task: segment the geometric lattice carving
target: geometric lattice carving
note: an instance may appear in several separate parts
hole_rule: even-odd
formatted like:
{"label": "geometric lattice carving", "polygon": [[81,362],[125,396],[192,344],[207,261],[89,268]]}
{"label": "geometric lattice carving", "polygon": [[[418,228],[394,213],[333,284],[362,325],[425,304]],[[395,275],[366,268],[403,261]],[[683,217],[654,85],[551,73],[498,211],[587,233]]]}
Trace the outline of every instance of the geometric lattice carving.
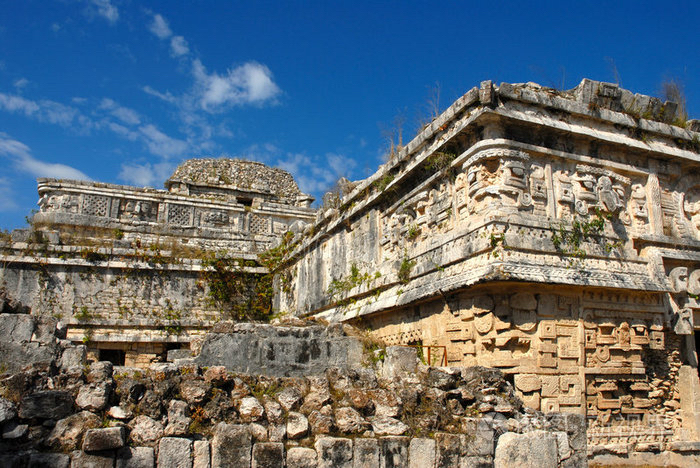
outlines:
{"label": "geometric lattice carving", "polygon": [[107,216],[109,203],[109,198],[104,196],[88,195],[84,195],[83,200],[83,206],[82,210],[83,214],[91,215],[96,216]]}
{"label": "geometric lattice carving", "polygon": [[252,213],[250,215],[250,232],[253,234],[264,234],[269,233],[269,224],[267,219]]}
{"label": "geometric lattice carving", "polygon": [[174,205],[172,204],[168,206],[168,223],[178,225],[190,225],[190,216],[192,209],[191,207],[182,205]]}

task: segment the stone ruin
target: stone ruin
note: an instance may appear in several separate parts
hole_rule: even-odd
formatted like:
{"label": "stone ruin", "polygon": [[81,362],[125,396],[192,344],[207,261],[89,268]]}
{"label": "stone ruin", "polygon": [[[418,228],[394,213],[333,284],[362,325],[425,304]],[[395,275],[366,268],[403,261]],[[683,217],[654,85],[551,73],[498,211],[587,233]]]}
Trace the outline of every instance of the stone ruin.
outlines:
{"label": "stone ruin", "polygon": [[276,302],[278,309],[372,329],[373,335],[390,345],[431,346],[433,358],[450,366],[481,365],[501,369],[527,406],[546,412],[577,413],[587,417],[589,451],[595,454],[627,454],[700,449],[700,385],[697,366],[700,254],[700,123],[678,115],[676,104],[632,93],[613,84],[584,80],[575,88],[564,93],[533,84],[483,83],[462,96],[369,178],[360,182],[301,236],[281,275],[287,276]]}
{"label": "stone ruin", "polygon": [[[462,96],[366,180],[342,184],[342,193],[324,197],[325,205],[317,212],[287,173],[254,163],[224,160],[194,160],[184,163],[166,183],[167,191],[44,179],[39,180],[40,207],[30,230],[15,232],[2,244],[2,312],[31,313],[39,328],[66,334],[52,352],[36,335],[8,351],[42,363],[42,353],[84,349],[87,360],[158,369],[152,362],[169,357],[176,369],[189,365],[210,366],[225,365],[230,371],[277,376],[298,367],[297,352],[314,362],[337,355],[284,330],[278,339],[258,328],[217,329],[227,316],[212,298],[218,286],[202,279],[213,267],[212,252],[228,250],[238,272],[253,278],[275,273],[272,309],[279,315],[343,323],[367,330],[386,345],[414,347],[425,365],[408,376],[409,387],[436,366],[452,376],[478,365],[497,369],[502,381],[495,386],[525,406],[510,413],[460,400],[459,416],[512,422],[496,424],[494,442],[508,441],[507,432],[532,434],[514,421],[527,414],[535,415],[542,430],[567,432],[544,422],[548,414],[578,415],[586,423],[586,446],[568,444],[574,456],[554,460],[559,467],[586,464],[575,450],[586,450],[593,463],[697,463],[700,452],[700,401],[695,310],[700,308],[700,123],[678,113],[677,104],[633,93],[609,83],[584,80],[574,90],[559,91],[533,84],[483,83]],[[469,456],[468,430],[464,440],[431,437],[436,466],[498,466],[498,446],[483,460],[456,461]],[[400,434],[404,450],[374,438],[382,466],[409,466],[413,432]],[[365,449],[348,441],[351,457],[327,450],[314,431],[316,466],[373,466],[350,461]],[[295,438],[258,438],[249,422],[246,448],[276,442],[289,462]],[[177,450],[196,451],[197,435],[178,432]],[[367,438],[384,434],[370,423],[376,408],[362,415]],[[461,452],[452,462],[441,461],[441,442]],[[259,255],[273,247],[279,261],[265,264]],[[406,449],[405,464],[386,461]],[[239,406],[226,424],[242,422]],[[422,398],[435,392],[430,386],[419,386]],[[315,372],[303,364],[296,378]],[[200,410],[187,401],[186,417]],[[186,372],[207,377],[202,366]],[[271,352],[265,345],[279,340],[279,348]],[[461,433],[453,427],[439,426],[439,431]],[[236,294],[251,295],[255,289],[242,288]],[[437,391],[443,405],[451,398]],[[118,452],[107,457],[119,465]],[[403,422],[401,410],[392,417]]]}
{"label": "stone ruin", "polygon": [[315,219],[315,210],[309,207],[313,199],[302,193],[290,173],[255,162],[224,159],[200,159],[183,162],[166,183],[167,191],[98,183],[48,179],[38,179],[40,211],[33,216],[31,229],[15,231],[3,242],[0,273],[0,300],[31,309],[33,315],[55,317],[67,324],[67,338],[75,343],[86,342],[91,360],[109,360],[121,365],[146,366],[171,350],[190,347],[190,343],[200,337],[224,316],[219,304],[211,301],[202,278],[208,256],[220,253],[237,262],[242,271],[255,275],[264,270],[257,261],[259,253],[269,249],[286,232],[300,230]]}
{"label": "stone ruin", "polygon": [[154,363],[147,368],[119,367],[106,360],[88,364],[86,345],[71,345],[63,331],[25,314],[5,314],[0,339],[30,350],[38,343],[49,352],[18,372],[0,376],[0,466],[11,467],[219,468],[295,468],[514,467],[581,467],[586,465],[585,421],[580,415],[546,414],[524,407],[500,371],[486,368],[437,368],[421,364],[414,349],[395,347],[381,348],[350,326],[338,324],[326,326],[298,320],[275,326],[264,324],[222,324],[207,337],[197,358],[177,358],[175,363]]}

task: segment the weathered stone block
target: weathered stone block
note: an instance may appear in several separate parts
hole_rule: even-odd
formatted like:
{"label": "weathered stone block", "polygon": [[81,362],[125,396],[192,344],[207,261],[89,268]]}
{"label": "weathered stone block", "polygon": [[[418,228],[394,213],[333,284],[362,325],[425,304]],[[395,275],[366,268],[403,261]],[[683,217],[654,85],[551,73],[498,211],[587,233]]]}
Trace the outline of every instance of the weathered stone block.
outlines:
{"label": "weathered stone block", "polygon": [[308,433],[309,429],[309,423],[307,419],[303,414],[295,412],[289,412],[287,420],[286,429],[287,437],[292,440],[297,439],[304,437]]}
{"label": "weathered stone block", "polygon": [[4,423],[14,418],[17,414],[16,407],[14,403],[4,398],[0,398],[0,424]]}
{"label": "weathered stone block", "polygon": [[139,415],[128,424],[131,429],[129,437],[132,442],[137,445],[153,446],[164,433],[163,425],[158,421],[144,415]]}
{"label": "weathered stone block", "polygon": [[463,453],[468,456],[489,456],[493,455],[494,449],[494,430],[492,426],[488,421],[471,418],[465,418],[463,425],[466,434],[462,435],[462,445]]}
{"label": "weathered stone block", "polygon": [[[232,333],[213,333],[208,335],[203,343],[201,352],[195,361],[202,366],[222,365],[233,371],[254,374],[262,373],[273,376],[294,376],[321,375],[330,367],[346,368],[360,363],[362,354],[362,346],[357,338],[341,336],[333,336],[329,328],[316,326],[275,328],[269,325],[247,324],[238,324]],[[231,353],[230,349],[237,349],[241,352]]]}
{"label": "weathered stone block", "polygon": [[82,444],[83,435],[88,429],[97,428],[101,423],[101,419],[96,415],[87,411],[83,411],[72,415],[58,421],[47,438],[46,445],[56,450],[69,451],[74,450]]}
{"label": "weathered stone block", "polygon": [[439,433],[435,435],[435,440],[437,448],[437,459],[436,468],[447,468],[459,466],[462,451],[461,444],[461,439],[460,435],[456,434]]}
{"label": "weathered stone block", "polygon": [[371,423],[373,430],[376,435],[402,435],[408,431],[409,427],[400,420],[390,417],[377,416],[369,418],[369,422]]}
{"label": "weathered stone block", "polygon": [[101,410],[107,407],[112,391],[111,385],[105,382],[101,382],[99,383],[86,385],[81,387],[76,398],[75,403],[80,409],[95,411]]}
{"label": "weathered stone block", "polygon": [[381,452],[379,442],[373,438],[356,438],[354,441],[353,468],[371,468],[380,466]]}
{"label": "weathered stone block", "polygon": [[286,458],[287,468],[317,468],[317,456],[316,451],[310,448],[298,447],[292,447],[287,450],[287,454]]}
{"label": "weathered stone block", "polygon": [[107,381],[111,379],[113,374],[113,364],[108,361],[99,361],[91,364],[87,376],[87,381],[90,383]]}
{"label": "weathered stone block", "polygon": [[382,453],[380,467],[385,468],[405,468],[409,463],[409,437],[386,437],[380,439],[381,453]]}
{"label": "weathered stone block", "polygon": [[523,434],[509,433],[503,434],[499,439],[495,449],[494,468],[507,468],[516,466],[520,468],[537,468],[547,466],[557,466],[558,460],[557,440],[555,435],[549,432],[537,430]]}
{"label": "weathered stone block", "polygon": [[437,458],[436,455],[436,443],[434,439],[424,438],[412,438],[409,443],[409,457],[408,468],[416,468],[435,467]]}
{"label": "weathered stone block", "polygon": [[391,379],[402,376],[408,373],[415,373],[417,368],[418,361],[416,349],[402,346],[387,346],[386,352],[382,368],[382,377]]}
{"label": "weathered stone block", "polygon": [[211,462],[213,467],[225,466],[235,468],[249,468],[251,464],[251,460],[252,438],[248,427],[244,425],[227,424],[222,422],[216,426],[214,436],[211,442]]}
{"label": "weathered stone block", "polygon": [[90,454],[80,451],[75,451],[71,453],[71,468],[113,468],[115,463],[114,453],[110,451],[106,452]]}
{"label": "weathered stone block", "polygon": [[265,442],[261,443],[257,443],[253,445],[252,460],[252,468],[276,468],[284,466],[285,461],[284,444],[277,442]]}
{"label": "weathered stone block", "polygon": [[240,400],[238,408],[242,421],[247,422],[259,421],[263,418],[264,412],[264,407],[260,403],[255,397],[246,397]]}
{"label": "weathered stone block", "polygon": [[85,434],[82,446],[84,452],[93,452],[116,449],[124,446],[125,436],[125,431],[123,427],[108,427],[110,428],[89,429]]}
{"label": "weathered stone block", "polygon": [[369,425],[356,409],[349,407],[343,407],[335,410],[334,414],[336,425],[339,431],[347,434],[358,433],[362,432],[367,429]]}
{"label": "weathered stone block", "polygon": [[192,441],[184,438],[170,437],[164,437],[159,441],[157,468],[192,468]]}
{"label": "weathered stone block", "polygon": [[115,468],[153,468],[155,463],[155,452],[153,448],[149,447],[124,447],[117,452]]}
{"label": "weathered stone block", "polygon": [[47,390],[33,393],[23,398],[20,405],[19,417],[26,419],[38,418],[49,419],[60,419],[65,417],[73,412],[73,405],[74,401],[72,396],[69,392],[53,390]]}
{"label": "weathered stone block", "polygon": [[206,440],[196,440],[193,444],[193,468],[211,468],[210,442]]}
{"label": "weathered stone block", "polygon": [[315,446],[318,457],[318,468],[352,468],[353,448],[353,442],[351,439],[330,437],[318,437],[316,441]]}
{"label": "weathered stone block", "polygon": [[2,425],[2,430],[0,431],[3,439],[8,440],[12,440],[19,439],[23,437],[27,434],[29,427],[27,424],[21,424],[16,421],[12,421],[6,423]]}
{"label": "weathered stone block", "polygon": [[300,404],[303,398],[303,396],[299,389],[295,387],[287,387],[277,394],[276,398],[279,403],[284,410],[288,412],[297,408]]}
{"label": "weathered stone block", "polygon": [[5,342],[28,342],[31,340],[35,326],[35,320],[32,315],[24,314],[2,314],[2,320],[0,320],[0,341]]}
{"label": "weathered stone block", "polygon": [[61,362],[60,364],[62,369],[67,369],[73,367],[82,367],[86,364],[87,360],[87,348],[83,344],[78,346],[73,346],[66,348],[63,352],[61,356]]}
{"label": "weathered stone block", "polygon": [[31,453],[28,466],[34,468],[34,467],[61,468],[69,468],[70,464],[70,457],[68,454],[56,453]]}
{"label": "weathered stone block", "polygon": [[188,405],[184,401],[178,400],[171,400],[168,406],[168,424],[165,428],[164,433],[167,436],[179,436],[186,435],[189,429],[191,418],[186,416],[187,407]]}

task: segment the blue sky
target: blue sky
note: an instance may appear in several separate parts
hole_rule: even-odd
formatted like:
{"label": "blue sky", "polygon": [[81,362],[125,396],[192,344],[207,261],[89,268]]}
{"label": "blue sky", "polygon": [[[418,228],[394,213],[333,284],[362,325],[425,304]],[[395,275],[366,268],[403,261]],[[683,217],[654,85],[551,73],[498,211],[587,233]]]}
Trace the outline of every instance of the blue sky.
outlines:
{"label": "blue sky", "polygon": [[355,180],[370,175],[382,162],[388,146],[387,137],[401,120],[405,143],[438,105],[441,110],[481,80],[535,83],[569,89],[584,77],[615,82],[634,91],[658,96],[661,82],[673,78],[684,84],[691,116],[700,117],[700,2],[557,2],[293,1],[287,2],[84,0],[0,0],[0,228],[19,228],[37,200],[36,177],[87,178],[98,181],[160,188],[179,161],[192,157],[244,157],[291,170],[302,189],[318,197],[341,175]]}

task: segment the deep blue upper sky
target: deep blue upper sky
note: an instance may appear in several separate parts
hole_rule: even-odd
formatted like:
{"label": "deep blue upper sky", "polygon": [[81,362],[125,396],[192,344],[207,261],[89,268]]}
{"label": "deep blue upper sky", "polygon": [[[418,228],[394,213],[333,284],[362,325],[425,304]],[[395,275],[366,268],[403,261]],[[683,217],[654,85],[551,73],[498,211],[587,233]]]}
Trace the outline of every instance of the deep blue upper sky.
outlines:
{"label": "deep blue upper sky", "polygon": [[436,103],[440,110],[482,80],[537,83],[564,89],[574,87],[584,77],[616,83],[635,92],[658,95],[662,81],[675,78],[684,85],[691,117],[700,117],[700,2],[585,2],[572,6],[565,2],[291,1],[287,2],[83,0],[0,0],[0,228],[20,227],[37,200],[35,177],[87,178],[106,182],[160,187],[179,162],[190,157],[223,156],[251,158],[291,170],[303,190],[318,196],[340,176],[361,179],[375,171],[388,147],[386,136],[403,119],[404,142],[411,138],[421,123],[429,120]]}

